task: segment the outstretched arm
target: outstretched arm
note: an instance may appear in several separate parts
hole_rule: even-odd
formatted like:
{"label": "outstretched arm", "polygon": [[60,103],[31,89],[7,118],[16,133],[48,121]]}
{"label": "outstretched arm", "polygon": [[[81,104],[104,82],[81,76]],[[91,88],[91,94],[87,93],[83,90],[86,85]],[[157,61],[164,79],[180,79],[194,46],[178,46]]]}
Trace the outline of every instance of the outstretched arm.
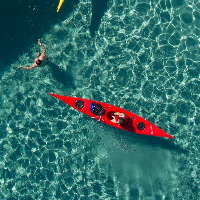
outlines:
{"label": "outstretched arm", "polygon": [[38,44],[42,49],[43,50],[39,57],[39,59],[43,60],[43,58],[45,54],[46,50],[44,46],[42,44],[39,38],[38,40]]}
{"label": "outstretched arm", "polygon": [[26,67],[20,66],[17,68],[22,68],[26,70],[30,70],[36,67],[34,64],[29,67]]}

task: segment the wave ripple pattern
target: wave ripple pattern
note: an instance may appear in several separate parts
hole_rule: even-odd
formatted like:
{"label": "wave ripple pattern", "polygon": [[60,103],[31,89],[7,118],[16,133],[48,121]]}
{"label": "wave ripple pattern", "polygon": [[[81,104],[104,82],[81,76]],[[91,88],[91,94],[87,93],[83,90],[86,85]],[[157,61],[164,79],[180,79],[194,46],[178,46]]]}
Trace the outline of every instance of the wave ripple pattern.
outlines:
{"label": "wave ripple pattern", "polygon": [[[94,38],[90,36],[89,28],[91,20],[91,2],[87,0],[81,0],[73,12],[66,20],[55,26],[43,36],[42,41],[46,44],[49,59],[52,64],[44,68],[40,68],[27,72],[14,70],[17,65],[29,65],[35,56],[36,45],[27,53],[21,56],[2,76],[1,82],[0,141],[0,199],[43,199],[81,199],[125,199],[199,199],[199,174],[200,164],[198,156],[200,152],[199,145],[200,112],[199,85],[200,50],[199,46],[200,24],[200,5],[199,1],[173,0],[149,0],[145,1],[137,0],[109,0],[108,9],[103,18]],[[49,92],[72,96],[77,96],[107,102],[122,107],[139,115],[157,125],[170,134],[175,136],[175,140],[169,140],[140,136],[112,128],[96,122],[70,108],[63,103],[49,96]],[[56,67],[60,74],[55,75],[51,69]],[[63,76],[68,80],[60,81]]]}

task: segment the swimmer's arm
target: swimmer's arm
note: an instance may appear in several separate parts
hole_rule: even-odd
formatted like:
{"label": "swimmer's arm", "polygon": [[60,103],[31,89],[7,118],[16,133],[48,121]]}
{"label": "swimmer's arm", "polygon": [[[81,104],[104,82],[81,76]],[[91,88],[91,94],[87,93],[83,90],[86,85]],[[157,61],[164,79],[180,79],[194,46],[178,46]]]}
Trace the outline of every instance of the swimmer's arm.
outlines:
{"label": "swimmer's arm", "polygon": [[44,46],[42,44],[39,38],[38,40],[38,44],[42,49],[43,50],[40,56],[41,57],[43,58],[45,54],[46,50]]}
{"label": "swimmer's arm", "polygon": [[29,67],[26,67],[20,66],[17,68],[22,68],[26,70],[30,70],[36,67],[34,64]]}

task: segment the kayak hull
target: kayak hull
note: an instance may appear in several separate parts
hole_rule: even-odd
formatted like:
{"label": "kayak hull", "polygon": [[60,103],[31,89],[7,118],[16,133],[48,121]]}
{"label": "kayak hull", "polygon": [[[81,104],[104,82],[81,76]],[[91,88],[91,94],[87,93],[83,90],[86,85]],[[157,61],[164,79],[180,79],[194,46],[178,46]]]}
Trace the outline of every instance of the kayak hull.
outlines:
{"label": "kayak hull", "polygon": [[[139,134],[148,135],[153,136],[170,138],[174,138],[174,137],[165,132],[161,129],[155,125],[139,116],[124,109],[105,103],[92,100],[85,99],[76,97],[72,97],[59,95],[50,93],[49,95],[53,96],[64,102],[75,109],[91,117],[108,125],[127,131],[133,132]],[[128,117],[128,121],[125,126],[122,126],[118,124],[111,122],[111,112],[120,112],[126,114]],[[105,112],[104,114],[99,116],[94,114],[90,111],[91,103],[95,103],[99,104],[104,108]],[[77,102],[82,102],[83,105],[79,105],[77,108]]]}

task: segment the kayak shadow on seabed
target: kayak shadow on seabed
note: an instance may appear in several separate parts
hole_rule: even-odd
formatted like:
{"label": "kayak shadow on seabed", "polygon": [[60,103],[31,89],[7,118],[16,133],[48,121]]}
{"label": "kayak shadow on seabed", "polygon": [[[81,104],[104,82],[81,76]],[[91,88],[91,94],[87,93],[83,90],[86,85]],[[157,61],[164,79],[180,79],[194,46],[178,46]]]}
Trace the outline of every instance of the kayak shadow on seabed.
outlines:
{"label": "kayak shadow on seabed", "polygon": [[76,88],[75,84],[74,83],[74,78],[73,78],[71,70],[65,70],[67,71],[60,69],[60,67],[59,66],[49,61],[48,64],[48,65],[51,69],[52,73],[52,76],[59,82],[65,86],[70,87],[75,90]]}
{"label": "kayak shadow on seabed", "polygon": [[174,139],[165,138],[149,136],[147,135],[143,135],[135,134],[134,136],[132,135],[128,135],[126,136],[130,139],[128,140],[135,140],[132,142],[143,145],[145,142],[145,145],[153,146],[157,148],[167,149],[175,152],[180,153],[187,154],[188,152],[189,151],[181,147],[174,143]]}

